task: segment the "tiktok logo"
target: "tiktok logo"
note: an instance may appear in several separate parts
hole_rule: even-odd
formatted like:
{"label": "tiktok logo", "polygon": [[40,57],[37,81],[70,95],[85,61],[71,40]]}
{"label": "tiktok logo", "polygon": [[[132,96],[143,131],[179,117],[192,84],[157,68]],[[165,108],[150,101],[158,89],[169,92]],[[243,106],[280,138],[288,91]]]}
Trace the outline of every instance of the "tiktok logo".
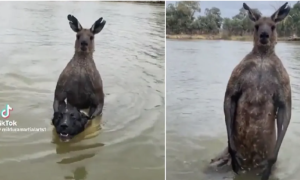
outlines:
{"label": "tiktok logo", "polygon": [[1,111],[1,116],[5,119],[9,118],[10,114],[10,110],[11,111],[14,109],[11,107],[10,106],[8,103],[5,108]]}

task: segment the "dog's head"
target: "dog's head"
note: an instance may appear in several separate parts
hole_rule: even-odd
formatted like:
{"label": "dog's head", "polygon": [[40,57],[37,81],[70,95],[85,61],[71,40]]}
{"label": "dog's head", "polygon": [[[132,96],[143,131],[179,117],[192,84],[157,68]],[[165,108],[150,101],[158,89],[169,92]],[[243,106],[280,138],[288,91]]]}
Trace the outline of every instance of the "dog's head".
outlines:
{"label": "dog's head", "polygon": [[60,140],[64,141],[68,141],[83,131],[86,127],[90,119],[87,115],[83,113],[78,109],[67,104],[67,108],[63,111],[65,112],[54,112],[54,115],[52,119],[52,124],[53,124],[60,139]]}

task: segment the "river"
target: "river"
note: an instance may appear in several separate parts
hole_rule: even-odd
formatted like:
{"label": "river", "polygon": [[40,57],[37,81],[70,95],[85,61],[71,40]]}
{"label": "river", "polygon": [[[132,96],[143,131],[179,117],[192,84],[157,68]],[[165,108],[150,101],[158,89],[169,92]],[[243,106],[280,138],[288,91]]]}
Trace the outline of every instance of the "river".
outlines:
{"label": "river", "polygon": [[[242,59],[246,54],[250,52],[253,46],[253,42],[221,41],[183,41],[167,40],[166,51],[167,82],[166,86],[167,96],[166,107],[167,105],[167,120],[166,124],[167,128],[167,179],[170,180],[232,180],[260,180],[258,176],[254,178],[247,175],[243,175],[234,177],[233,173],[222,170],[209,169],[207,166],[212,158],[223,150],[227,143],[225,122],[223,112],[223,99],[227,83],[233,69]],[[292,87],[293,102],[292,117],[291,122],[281,148],[278,159],[277,169],[270,180],[278,178],[281,180],[296,180],[300,174],[300,159],[298,152],[300,145],[300,120],[300,44],[292,43],[279,42],[276,47],[276,52],[281,59],[289,74]]]}
{"label": "river", "polygon": [[[113,2],[1,2],[0,10],[1,28],[0,35],[1,39],[0,48],[1,76],[0,107],[4,108],[7,103],[13,108],[9,119],[17,122],[18,128],[41,128],[46,131],[14,132],[0,132],[0,179],[11,180],[21,179],[40,180],[60,180],[64,179],[87,180],[103,179],[114,180],[131,180],[135,179],[152,180],[164,180],[165,165],[164,143],[165,89],[165,5]],[[85,132],[77,136],[69,143],[61,143],[53,131],[51,123],[53,101],[55,85],[59,75],[73,55],[76,35],[70,28],[67,18],[68,13],[76,16],[84,28],[90,28],[97,19],[102,17],[107,21],[103,31],[95,36],[95,47],[94,60],[103,80],[106,98],[102,118],[95,119]]]}

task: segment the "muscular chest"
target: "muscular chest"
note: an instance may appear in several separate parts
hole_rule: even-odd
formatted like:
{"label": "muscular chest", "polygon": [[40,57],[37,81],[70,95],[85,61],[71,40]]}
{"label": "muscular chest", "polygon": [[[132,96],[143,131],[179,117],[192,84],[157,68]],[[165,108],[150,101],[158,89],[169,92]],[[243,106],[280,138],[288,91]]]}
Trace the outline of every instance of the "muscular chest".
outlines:
{"label": "muscular chest", "polygon": [[275,65],[268,59],[264,59],[262,60],[258,60],[253,62],[249,62],[245,67],[246,67],[242,76],[241,87],[244,90],[250,89],[253,91],[266,91],[266,93],[270,92],[274,92],[279,85],[280,87],[280,73],[277,69]]}
{"label": "muscular chest", "polygon": [[78,94],[84,94],[92,92],[94,89],[93,79],[94,79],[92,72],[89,72],[85,70],[81,70],[79,71],[75,71],[71,73],[66,83],[67,86],[64,87],[66,87],[66,91],[67,93]]}

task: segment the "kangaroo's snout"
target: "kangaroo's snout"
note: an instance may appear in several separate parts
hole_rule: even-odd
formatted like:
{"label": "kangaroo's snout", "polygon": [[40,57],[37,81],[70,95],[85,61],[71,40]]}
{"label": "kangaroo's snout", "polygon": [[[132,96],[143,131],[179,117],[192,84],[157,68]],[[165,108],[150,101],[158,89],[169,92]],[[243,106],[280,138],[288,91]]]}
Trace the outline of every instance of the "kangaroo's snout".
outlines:
{"label": "kangaroo's snout", "polygon": [[81,44],[81,46],[87,46],[89,44],[85,41],[82,41]]}
{"label": "kangaroo's snout", "polygon": [[263,44],[267,44],[269,40],[269,34],[266,32],[262,32],[260,35],[260,43]]}
{"label": "kangaroo's snout", "polygon": [[81,49],[82,51],[86,51],[88,46],[88,42],[83,40],[82,42],[81,40]]}

